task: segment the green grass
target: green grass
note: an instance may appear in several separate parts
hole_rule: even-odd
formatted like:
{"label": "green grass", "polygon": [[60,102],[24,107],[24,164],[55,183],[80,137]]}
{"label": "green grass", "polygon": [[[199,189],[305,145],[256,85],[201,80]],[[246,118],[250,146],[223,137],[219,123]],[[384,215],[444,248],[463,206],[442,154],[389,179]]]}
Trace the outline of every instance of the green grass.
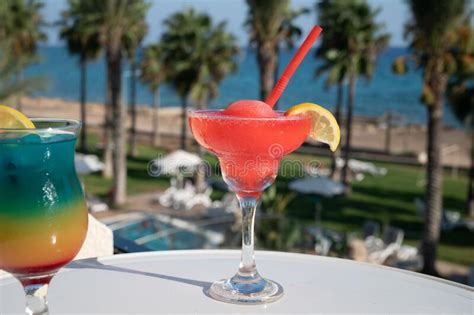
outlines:
{"label": "green grass", "polygon": [[[373,220],[378,222],[383,226],[389,225],[401,228],[406,232],[405,238],[407,243],[417,246],[422,235],[423,223],[417,214],[414,202],[415,197],[423,198],[424,190],[421,184],[424,177],[424,169],[420,167],[397,165],[385,163],[375,163],[388,169],[388,175],[380,177],[366,176],[362,182],[353,182],[351,195],[344,198],[322,198],[323,207],[322,220],[324,226],[343,232],[349,232],[360,229],[365,220]],[[439,257],[444,260],[467,265],[474,265],[474,232],[463,230],[442,232],[439,250]],[[461,212],[463,217],[467,217],[466,201],[467,193],[467,178],[464,174],[457,179],[453,178],[446,171],[444,179],[444,208]],[[288,211],[289,215],[310,223],[314,222],[314,198],[307,196],[301,195],[289,204]],[[284,191],[290,178],[280,177],[278,182],[280,193]],[[327,165],[328,161],[323,159],[321,163]]]}
{"label": "green grass", "polygon": [[[322,198],[323,207],[322,218],[323,226],[343,232],[360,231],[362,224],[367,220],[373,220],[378,222],[383,226],[389,225],[401,228],[406,232],[405,239],[407,244],[418,246],[424,224],[417,214],[414,202],[415,197],[423,198],[424,190],[421,184],[425,178],[423,167],[397,165],[388,163],[375,163],[388,169],[388,175],[379,177],[368,176],[362,181],[353,183],[352,192],[348,197],[328,198]],[[129,195],[156,190],[160,188],[166,188],[169,184],[169,178],[155,178],[148,175],[147,168],[149,161],[157,157],[163,150],[140,144],[137,158],[128,158],[127,164],[128,170],[128,191]],[[474,233],[467,231],[442,232],[439,250],[439,258],[448,261],[466,265],[474,265]],[[467,178],[465,173],[461,173],[459,178],[452,178],[450,172],[446,172],[444,179],[444,208],[462,212],[463,218],[467,216],[465,201],[467,193]],[[298,195],[289,205],[287,209],[287,215],[303,224],[314,224],[314,198],[306,195]],[[111,188],[111,181],[104,179],[98,174],[83,176],[86,189],[90,193],[104,197]],[[289,171],[298,165],[292,163],[278,178],[276,183],[279,193],[286,193],[288,184],[294,177],[288,176]],[[287,161],[302,161],[306,163],[315,159],[311,155],[293,154],[288,157]],[[95,137],[91,137],[91,151],[100,154],[94,147],[99,140]],[[213,166],[217,161],[214,156],[206,155],[205,159]],[[329,163],[328,158],[318,158],[317,161],[323,166],[327,167]],[[216,191],[212,197],[220,198],[223,193]]]}
{"label": "green grass", "polygon": [[[167,188],[169,185],[169,178],[163,177],[153,177],[148,174],[147,170],[149,162],[156,158],[161,154],[165,152],[164,150],[145,145],[138,145],[137,157],[134,158],[130,157],[127,158],[127,172],[128,176],[127,181],[127,190],[129,195],[153,191],[162,188]],[[84,183],[86,192],[96,195],[102,198],[107,198],[108,193],[112,188],[112,180],[103,178],[100,173],[86,175],[81,177]],[[98,137],[93,134],[90,135],[88,140],[89,144],[88,149],[90,153],[100,155],[102,154],[101,150],[97,149]]]}

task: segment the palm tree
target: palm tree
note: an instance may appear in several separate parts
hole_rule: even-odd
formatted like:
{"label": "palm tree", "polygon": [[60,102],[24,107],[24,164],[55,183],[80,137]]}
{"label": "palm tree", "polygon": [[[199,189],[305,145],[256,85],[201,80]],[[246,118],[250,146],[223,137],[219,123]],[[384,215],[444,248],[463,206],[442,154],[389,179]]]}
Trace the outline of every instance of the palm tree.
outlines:
{"label": "palm tree", "polygon": [[136,146],[136,122],[137,118],[136,105],[137,69],[138,65],[137,60],[137,51],[147,32],[147,27],[144,20],[142,25],[137,25],[134,31],[135,33],[133,37],[126,37],[125,45],[128,59],[130,63],[130,105],[129,112],[130,110],[131,121],[129,141],[129,156],[135,157],[137,153]]}
{"label": "palm tree", "polygon": [[62,12],[62,19],[57,23],[61,26],[60,33],[60,37],[67,42],[67,46],[70,53],[79,56],[80,78],[79,88],[80,94],[80,115],[82,123],[80,138],[80,149],[83,153],[87,151],[87,115],[86,111],[87,89],[87,63],[97,58],[100,54],[102,49],[99,43],[98,33],[92,28],[85,23],[84,19],[81,19],[80,2],[69,0],[68,5],[68,9]]}
{"label": "palm tree", "polygon": [[260,77],[260,99],[265,100],[270,94],[275,84],[278,73],[278,65],[279,47],[280,43],[285,42],[291,48],[295,39],[301,35],[301,30],[293,24],[294,20],[299,16],[308,12],[306,9],[292,11],[289,6],[291,0],[247,0],[249,8],[249,15],[246,23],[250,30],[250,42],[256,48]]}
{"label": "palm tree", "polygon": [[126,184],[127,180],[126,157],[126,111],[121,99],[122,61],[124,55],[128,56],[133,46],[146,30],[145,16],[149,6],[145,1],[139,0],[92,0],[86,1],[70,0],[78,8],[77,19],[87,28],[93,30],[105,52],[107,72],[105,134],[104,156],[105,162],[105,168],[109,173],[112,168],[113,178],[112,204],[122,205],[126,199]]}
{"label": "palm tree", "polygon": [[181,148],[186,149],[186,112],[189,98],[198,108],[202,108],[208,104],[206,103],[218,96],[218,86],[226,75],[236,70],[236,63],[234,58],[238,52],[238,47],[234,36],[226,31],[226,23],[220,23],[214,26],[210,17],[206,14],[196,12],[192,8],[172,15],[165,22],[165,30],[161,42],[164,66],[166,67],[168,80],[177,92],[182,101],[182,113]]}
{"label": "palm tree", "polygon": [[[426,203],[425,220],[422,244],[422,252],[424,263],[423,272],[436,275],[435,262],[440,233],[440,227],[442,212],[442,181],[443,171],[440,156],[440,146],[444,99],[448,83],[449,75],[455,70],[452,66],[453,55],[450,49],[453,43],[453,32],[462,22],[465,14],[466,0],[436,1],[410,0],[408,2],[412,17],[406,25],[406,36],[410,41],[410,48],[419,68],[423,69],[423,87],[421,99],[423,103],[427,105],[428,127],[427,153],[428,157],[427,170]],[[403,73],[407,69],[403,57],[395,62],[394,67],[395,71]]]}
{"label": "palm tree", "polygon": [[[20,79],[16,78],[16,75],[18,67],[18,63],[23,64],[26,62],[19,61],[19,58],[15,58],[9,53],[7,53],[7,49],[3,43],[2,45],[2,37],[0,34],[0,102],[8,100],[20,94],[28,94],[44,87],[44,79],[40,77],[29,77],[26,79]],[[25,56],[21,57],[25,59]]]}
{"label": "palm tree", "polygon": [[470,134],[471,140],[471,164],[469,172],[468,190],[467,197],[467,209],[470,216],[474,218],[474,31],[467,22],[466,25],[462,25],[455,33],[456,37],[456,41],[451,50],[454,57],[455,72],[451,76],[448,82],[447,92],[449,104],[458,120],[465,125],[467,130]]}
{"label": "palm tree", "polygon": [[129,109],[131,123],[130,127],[129,138],[129,156],[136,157],[137,153],[136,142],[136,133],[137,111],[136,97],[137,81],[137,63],[135,53],[132,53],[129,59],[130,61],[130,96],[128,106],[129,104],[128,110]]}
{"label": "palm tree", "polygon": [[346,134],[344,156],[345,164],[342,170],[342,182],[348,187],[348,162],[350,154],[353,113],[356,83],[359,76],[364,77],[367,81],[371,79],[373,75],[377,57],[380,52],[388,43],[389,35],[380,32],[383,26],[375,21],[380,10],[373,10],[365,0],[323,0],[318,6],[325,28],[326,43],[317,51],[325,56],[326,62],[318,71],[323,72],[329,72],[328,83],[333,84],[338,83],[340,87],[338,94],[342,99],[342,84],[344,80],[348,80],[348,86],[346,124]]}
{"label": "palm tree", "polygon": [[[347,68],[342,52],[345,44],[339,33],[335,18],[339,13],[333,7],[329,5],[328,1],[323,1],[316,4],[316,10],[318,14],[318,24],[325,30],[322,34],[321,43],[314,56],[318,59],[322,59],[323,63],[316,69],[315,76],[319,77],[326,74],[325,86],[328,90],[331,86],[336,85],[336,98],[334,115],[337,121],[341,121],[341,107],[343,106],[344,82],[347,77]],[[336,175],[336,161],[340,154],[340,149],[332,154],[331,173],[331,177],[334,179]]]}
{"label": "palm tree", "polygon": [[158,124],[160,100],[160,94],[159,89],[161,84],[166,78],[166,70],[163,65],[161,45],[154,44],[145,48],[143,52],[143,58],[140,67],[140,77],[141,81],[147,84],[153,95],[153,105],[152,128],[151,141],[152,145],[158,145],[159,141]]}
{"label": "palm tree", "polygon": [[[41,29],[45,24],[40,12],[43,5],[41,2],[34,0],[4,0],[0,6],[0,18],[2,26],[0,26],[0,38],[3,32],[3,43],[5,52],[10,53],[15,60],[16,68],[15,80],[19,82],[23,80],[23,69],[31,63],[37,60],[36,56],[37,46],[38,42],[46,40],[46,35]],[[21,110],[21,93],[17,93],[17,108]]]}

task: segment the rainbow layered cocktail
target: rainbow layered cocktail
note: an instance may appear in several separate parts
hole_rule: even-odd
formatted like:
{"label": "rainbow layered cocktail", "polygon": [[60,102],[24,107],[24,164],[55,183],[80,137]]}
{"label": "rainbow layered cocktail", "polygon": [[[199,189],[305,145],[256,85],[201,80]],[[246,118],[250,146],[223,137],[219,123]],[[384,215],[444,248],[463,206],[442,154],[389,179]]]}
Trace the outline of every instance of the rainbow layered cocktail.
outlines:
{"label": "rainbow layered cocktail", "polygon": [[36,129],[0,129],[0,267],[16,276],[27,290],[33,286],[47,284],[58,269],[72,260],[80,250],[87,232],[87,210],[82,189],[76,174],[74,164],[74,148],[80,124],[76,121],[56,120],[33,120]]}

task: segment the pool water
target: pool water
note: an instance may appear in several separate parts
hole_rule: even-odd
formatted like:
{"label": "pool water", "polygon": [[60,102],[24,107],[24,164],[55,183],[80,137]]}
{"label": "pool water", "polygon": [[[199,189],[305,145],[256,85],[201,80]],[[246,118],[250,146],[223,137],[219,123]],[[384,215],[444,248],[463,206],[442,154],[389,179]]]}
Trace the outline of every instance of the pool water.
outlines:
{"label": "pool water", "polygon": [[139,245],[149,250],[155,250],[159,251],[164,250],[173,250],[196,249],[205,248],[207,241],[205,236],[203,235],[175,227],[168,223],[162,222],[157,219],[152,217],[143,220],[139,222],[129,224],[123,227],[113,230],[114,236],[135,242]]}

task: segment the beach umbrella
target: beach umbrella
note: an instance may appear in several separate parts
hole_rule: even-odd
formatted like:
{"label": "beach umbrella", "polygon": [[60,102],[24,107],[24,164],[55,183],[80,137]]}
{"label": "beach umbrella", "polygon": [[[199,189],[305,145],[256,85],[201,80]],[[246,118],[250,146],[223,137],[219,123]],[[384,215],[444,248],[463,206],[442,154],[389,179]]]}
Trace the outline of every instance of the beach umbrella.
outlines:
{"label": "beach umbrella", "polygon": [[319,176],[317,177],[309,177],[292,181],[289,185],[289,188],[294,191],[305,194],[309,194],[312,198],[315,204],[315,215],[316,223],[319,225],[321,221],[322,205],[320,197],[331,197],[343,194],[345,190],[345,187],[342,183],[334,181],[325,176]]}
{"label": "beach umbrella", "polygon": [[194,171],[196,167],[197,167],[203,163],[203,160],[198,156],[189,152],[181,150],[177,150],[164,157],[161,157],[152,161],[151,170],[154,176],[165,175],[165,174],[172,175],[176,175],[185,172]]}
{"label": "beach umbrella", "polygon": [[344,185],[338,182],[335,182],[327,177],[321,176],[319,177],[311,177],[295,180],[289,183],[289,187],[291,190],[307,194],[312,194],[327,197],[331,197],[337,195],[343,194],[345,189]]}
{"label": "beach umbrella", "polygon": [[99,159],[96,155],[87,155],[76,153],[75,156],[75,164],[76,172],[79,174],[83,175],[92,173],[100,171],[103,169],[104,165]]}

